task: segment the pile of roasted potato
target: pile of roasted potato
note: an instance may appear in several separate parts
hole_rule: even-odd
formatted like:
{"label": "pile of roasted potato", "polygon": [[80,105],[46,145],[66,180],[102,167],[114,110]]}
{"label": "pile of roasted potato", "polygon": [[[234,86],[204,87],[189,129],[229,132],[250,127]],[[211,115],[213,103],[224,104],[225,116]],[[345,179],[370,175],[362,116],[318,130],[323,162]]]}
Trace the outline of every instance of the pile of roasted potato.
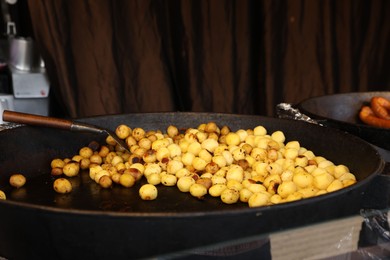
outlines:
{"label": "pile of roasted potato", "polygon": [[219,126],[213,122],[200,124],[197,128],[181,129],[172,125],[165,130],[147,131],[138,127],[132,128],[123,124],[118,126],[115,132],[117,136],[125,141],[129,148],[129,152],[118,146],[112,137],[108,136],[104,145],[93,142],[79,150],[72,158],[54,158],[51,163],[51,173],[55,178],[53,187],[57,193],[68,193],[73,191],[69,179],[79,174],[88,174],[91,179],[107,190],[117,184],[130,189],[143,178],[147,181],[139,190],[140,197],[144,200],[153,200],[158,198],[158,187],[163,185],[172,187],[199,199],[207,199],[207,197],[217,197],[227,204],[242,202],[252,207],[256,207],[293,201],[320,195],[338,190],[356,183],[356,178],[345,165],[337,165],[327,159],[300,145],[299,141],[287,141],[282,130],[268,133],[266,128],[259,126],[252,129],[242,129],[232,132],[228,126]]}

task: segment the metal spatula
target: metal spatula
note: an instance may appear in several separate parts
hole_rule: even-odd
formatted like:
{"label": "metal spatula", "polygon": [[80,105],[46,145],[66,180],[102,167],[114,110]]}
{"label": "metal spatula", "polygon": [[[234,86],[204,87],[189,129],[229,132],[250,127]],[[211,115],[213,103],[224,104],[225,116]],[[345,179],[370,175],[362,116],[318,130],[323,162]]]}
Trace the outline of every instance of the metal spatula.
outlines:
{"label": "metal spatula", "polygon": [[102,134],[108,135],[112,137],[121,147],[127,151],[129,151],[127,144],[114,133],[107,129],[92,125],[64,119],[24,113],[6,110],[3,110],[3,121],[23,124],[35,126],[40,126],[67,130],[79,132],[86,132]]}

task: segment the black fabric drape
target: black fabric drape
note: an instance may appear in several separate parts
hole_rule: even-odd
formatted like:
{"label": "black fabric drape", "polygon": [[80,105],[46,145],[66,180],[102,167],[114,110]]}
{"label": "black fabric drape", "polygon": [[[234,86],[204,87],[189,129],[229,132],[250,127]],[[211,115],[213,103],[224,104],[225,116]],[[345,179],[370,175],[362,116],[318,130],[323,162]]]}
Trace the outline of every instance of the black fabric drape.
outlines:
{"label": "black fabric drape", "polygon": [[280,102],[296,103],[306,98],[326,94],[356,91],[390,90],[389,68],[390,64],[390,2],[386,0],[331,0],[315,1],[293,0],[234,1],[230,0],[174,0],[170,1],[156,0],[121,1],[99,0],[62,0],[50,1],[28,0],[35,38],[41,50],[49,75],[55,99],[71,117],[134,112],[169,111],[221,112],[249,114],[274,115],[275,105]]}

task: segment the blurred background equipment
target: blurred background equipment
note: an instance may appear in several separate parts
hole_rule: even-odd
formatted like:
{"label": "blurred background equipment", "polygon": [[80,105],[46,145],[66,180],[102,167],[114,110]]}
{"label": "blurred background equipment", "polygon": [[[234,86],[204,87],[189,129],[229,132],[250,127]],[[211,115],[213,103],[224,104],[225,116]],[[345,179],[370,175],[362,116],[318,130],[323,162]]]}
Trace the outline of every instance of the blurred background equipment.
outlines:
{"label": "blurred background equipment", "polygon": [[31,27],[26,26],[26,20],[29,16],[21,13],[29,10],[16,5],[24,3],[19,1],[2,0],[1,5],[4,33],[2,34],[0,48],[0,93],[13,95],[13,106],[7,108],[9,109],[21,112],[25,112],[43,115],[49,115],[50,107],[49,96],[50,86],[44,63],[36,46]]}

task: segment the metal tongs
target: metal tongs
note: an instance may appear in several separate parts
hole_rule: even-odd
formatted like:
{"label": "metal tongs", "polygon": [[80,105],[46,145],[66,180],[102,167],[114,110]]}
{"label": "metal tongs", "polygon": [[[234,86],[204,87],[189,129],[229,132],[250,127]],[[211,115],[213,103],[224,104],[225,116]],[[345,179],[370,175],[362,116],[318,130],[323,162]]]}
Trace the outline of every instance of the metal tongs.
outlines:
{"label": "metal tongs", "polygon": [[276,105],[276,111],[278,118],[283,118],[296,120],[300,121],[304,121],[306,122],[323,126],[323,124],[321,120],[313,119],[308,116],[300,111],[299,109],[288,103],[281,103]]}
{"label": "metal tongs", "polygon": [[107,135],[112,137],[120,147],[127,151],[129,151],[128,145],[113,132],[107,129],[99,127],[94,125],[63,119],[38,115],[18,112],[6,110],[4,110],[3,115],[3,121],[24,124],[34,126],[39,126],[53,128],[68,130],[78,132],[85,132],[103,134]]}

